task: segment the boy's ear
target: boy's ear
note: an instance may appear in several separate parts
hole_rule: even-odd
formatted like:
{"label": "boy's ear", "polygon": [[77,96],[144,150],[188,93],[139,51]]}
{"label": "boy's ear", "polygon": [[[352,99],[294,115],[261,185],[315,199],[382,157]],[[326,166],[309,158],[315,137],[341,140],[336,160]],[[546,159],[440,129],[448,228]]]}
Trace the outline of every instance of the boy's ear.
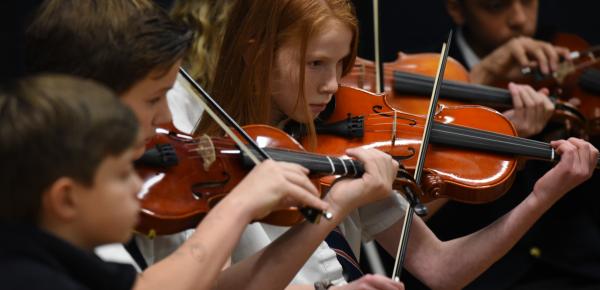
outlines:
{"label": "boy's ear", "polygon": [[465,24],[465,20],[463,3],[462,2],[461,4],[459,0],[446,0],[446,6],[448,14],[449,14],[453,21],[455,25],[459,26],[463,26]]}
{"label": "boy's ear", "polygon": [[251,65],[252,63],[252,61],[256,53],[257,47],[255,39],[251,38],[248,42],[247,44],[248,46],[243,55],[243,58],[245,65]]}
{"label": "boy's ear", "polygon": [[55,181],[43,195],[42,204],[42,211],[44,211],[46,215],[50,215],[59,220],[70,220],[76,217],[77,211],[75,196],[76,183],[73,179],[66,177],[61,177]]}

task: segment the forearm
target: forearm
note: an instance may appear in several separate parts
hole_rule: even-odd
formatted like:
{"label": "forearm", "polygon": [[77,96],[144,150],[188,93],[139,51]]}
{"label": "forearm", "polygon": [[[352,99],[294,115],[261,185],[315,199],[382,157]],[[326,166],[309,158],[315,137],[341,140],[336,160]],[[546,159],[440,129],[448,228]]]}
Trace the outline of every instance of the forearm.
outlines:
{"label": "forearm", "polygon": [[150,267],[140,274],[134,289],[211,289],[223,266],[226,262],[250,219],[250,215],[242,209],[245,209],[236,198],[225,198],[211,210],[197,227],[195,232],[178,250],[168,257]]}
{"label": "forearm", "polygon": [[[330,210],[335,218],[328,220],[322,219],[317,225],[306,222],[293,227],[264,249],[253,256],[249,257],[225,270],[218,279],[217,289],[284,289],[302,267],[331,230],[344,219],[348,212],[330,202]],[[310,285],[296,285],[289,289],[315,289]]]}
{"label": "forearm", "polygon": [[286,290],[313,290],[315,289],[314,285],[289,285],[289,286],[284,289]]}
{"label": "forearm", "polygon": [[[462,288],[472,281],[508,252],[516,243],[554,202],[539,200],[535,194],[530,194],[525,200],[510,212],[485,228],[469,235],[443,243],[436,239],[426,250],[422,243],[418,245],[419,236],[411,237],[408,250],[410,254],[415,247],[415,254],[421,251],[422,255],[411,257],[413,263],[427,261],[427,265],[419,265],[415,267],[416,275],[432,289],[458,289]],[[414,243],[411,238],[415,238]]]}
{"label": "forearm", "polygon": [[449,199],[445,198],[439,198],[425,204],[427,208],[427,215],[422,217],[423,220],[426,221],[430,219],[432,217],[441,209],[448,203]]}

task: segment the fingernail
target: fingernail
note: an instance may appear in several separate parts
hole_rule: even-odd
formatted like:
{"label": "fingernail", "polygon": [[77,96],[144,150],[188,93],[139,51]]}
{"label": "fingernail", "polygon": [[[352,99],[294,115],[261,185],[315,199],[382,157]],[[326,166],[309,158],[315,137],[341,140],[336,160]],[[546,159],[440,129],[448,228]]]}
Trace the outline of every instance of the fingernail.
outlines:
{"label": "fingernail", "polygon": [[549,74],[549,69],[547,65],[543,65],[542,68],[542,72],[545,74]]}

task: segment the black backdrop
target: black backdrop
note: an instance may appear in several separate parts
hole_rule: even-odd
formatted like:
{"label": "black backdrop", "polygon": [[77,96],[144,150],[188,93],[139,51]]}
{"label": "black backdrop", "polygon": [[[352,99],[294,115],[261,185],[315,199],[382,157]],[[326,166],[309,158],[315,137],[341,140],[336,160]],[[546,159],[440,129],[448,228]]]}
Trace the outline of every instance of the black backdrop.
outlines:
{"label": "black backdrop", "polygon": [[[414,1],[392,0],[379,0],[382,42],[382,57],[385,62],[395,59],[397,51],[403,51],[409,53],[421,52],[425,49],[429,49],[437,40],[441,44],[445,39],[449,30],[452,26],[451,18],[446,14],[445,0],[422,0]],[[540,6],[538,26],[545,27],[555,27],[557,31],[577,34],[585,39],[591,44],[600,44],[600,2],[585,0],[540,0]],[[361,28],[359,55],[369,59],[373,59],[372,0],[354,0]]]}
{"label": "black backdrop", "polygon": [[[394,59],[397,51],[404,51],[409,53],[418,52],[430,47],[435,40],[442,41],[451,26],[451,22],[445,11],[444,0],[420,0],[416,1],[396,0],[380,0],[383,44],[382,51],[382,58],[387,61]],[[560,31],[575,33],[585,38],[592,44],[600,44],[600,15],[597,15],[600,7],[600,2],[587,0],[540,0],[540,25],[549,25],[556,26]],[[0,79],[4,80],[8,78],[21,76],[22,72],[23,24],[29,13],[39,4],[41,0],[0,1],[0,26],[3,30],[0,34],[0,42],[2,49],[0,64]],[[366,58],[372,59],[373,54],[372,37],[372,0],[353,0],[356,6],[361,26],[361,37],[359,55]],[[154,0],[167,9],[173,0]]]}

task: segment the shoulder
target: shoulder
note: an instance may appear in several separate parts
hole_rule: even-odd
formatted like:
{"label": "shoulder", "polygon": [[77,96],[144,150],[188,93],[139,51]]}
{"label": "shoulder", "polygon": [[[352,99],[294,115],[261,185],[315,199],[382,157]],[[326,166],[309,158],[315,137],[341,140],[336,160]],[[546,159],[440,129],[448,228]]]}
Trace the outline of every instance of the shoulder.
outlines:
{"label": "shoulder", "polygon": [[46,264],[40,263],[34,260],[25,258],[17,258],[13,259],[3,259],[0,263],[0,285],[2,285],[2,289],[8,290],[13,289],[28,289],[32,290],[39,289],[50,289],[50,287],[54,289],[84,289],[76,281],[58,268],[52,267]]}
{"label": "shoulder", "polygon": [[139,250],[148,265],[151,265],[167,257],[173,253],[193,234],[194,230],[189,230],[169,235],[165,235],[152,238],[149,238],[143,235],[135,234],[134,239]]}

